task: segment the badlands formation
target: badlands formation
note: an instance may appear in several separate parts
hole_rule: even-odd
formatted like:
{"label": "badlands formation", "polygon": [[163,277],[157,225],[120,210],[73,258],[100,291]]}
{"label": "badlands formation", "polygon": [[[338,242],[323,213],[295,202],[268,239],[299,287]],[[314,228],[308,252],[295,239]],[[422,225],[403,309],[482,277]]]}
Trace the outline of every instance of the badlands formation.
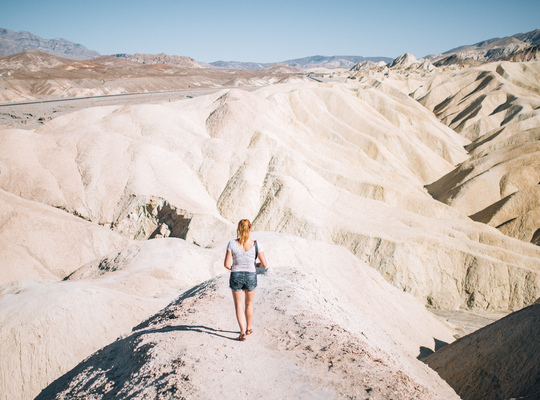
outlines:
{"label": "badlands formation", "polygon": [[[0,278],[0,399],[55,398],[289,398],[460,398],[448,384],[419,359],[464,333],[425,309],[515,311],[533,304],[540,296],[539,204],[539,63],[493,63],[463,69],[438,67],[405,56],[391,66],[355,71],[354,78],[314,83],[296,75],[266,80],[257,90],[212,87],[215,92],[147,104],[115,104],[66,112],[29,130],[14,125],[0,130],[1,261]],[[255,333],[242,343],[233,340],[238,333],[223,263],[225,245],[235,234],[235,222],[246,217],[254,220],[254,236],[264,244],[270,270],[260,278],[256,299]],[[21,77],[19,95],[30,97]],[[0,94],[6,100],[14,87],[6,87]]]}

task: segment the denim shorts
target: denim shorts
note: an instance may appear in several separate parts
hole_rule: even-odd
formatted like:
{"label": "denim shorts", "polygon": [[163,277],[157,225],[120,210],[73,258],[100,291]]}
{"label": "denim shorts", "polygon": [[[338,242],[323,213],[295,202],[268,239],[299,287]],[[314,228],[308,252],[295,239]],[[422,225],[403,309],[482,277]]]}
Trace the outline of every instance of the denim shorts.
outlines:
{"label": "denim shorts", "polygon": [[231,272],[229,281],[230,287],[233,291],[238,291],[245,290],[250,291],[254,290],[257,286],[257,276],[256,272]]}

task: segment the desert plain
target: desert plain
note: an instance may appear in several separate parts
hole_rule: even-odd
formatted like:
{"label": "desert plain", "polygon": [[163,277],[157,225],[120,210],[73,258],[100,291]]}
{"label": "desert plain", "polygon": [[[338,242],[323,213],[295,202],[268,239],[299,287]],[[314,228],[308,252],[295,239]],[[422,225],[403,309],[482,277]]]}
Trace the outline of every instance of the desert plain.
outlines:
{"label": "desert plain", "polygon": [[[28,51],[24,63],[14,58],[4,62],[0,92],[0,244],[0,399],[131,398],[135,399],[218,398],[384,399],[531,398],[538,392],[540,260],[540,62],[502,61],[469,66],[434,66],[405,56],[388,65],[364,65],[354,69],[303,73],[278,67],[261,71],[233,71],[138,65],[112,58],[73,62]],[[263,244],[270,268],[260,275],[256,296],[254,332],[245,343],[233,340],[239,333],[223,261],[225,247],[241,217],[253,220],[253,237]]]}

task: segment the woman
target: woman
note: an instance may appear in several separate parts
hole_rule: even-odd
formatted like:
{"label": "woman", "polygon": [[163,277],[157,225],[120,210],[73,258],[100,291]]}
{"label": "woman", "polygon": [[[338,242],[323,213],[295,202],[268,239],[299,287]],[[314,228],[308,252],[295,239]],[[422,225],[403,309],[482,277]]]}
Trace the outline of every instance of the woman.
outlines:
{"label": "woman", "polygon": [[[250,239],[251,225],[250,221],[246,219],[242,219],[238,224],[237,231],[238,238],[229,242],[227,248],[224,266],[231,271],[229,284],[231,288],[235,306],[236,315],[240,329],[240,335],[237,339],[241,341],[246,340],[246,336],[253,333],[252,325],[254,295],[257,282],[256,266],[267,268],[267,263],[261,245]],[[260,264],[256,264],[256,258],[259,258]],[[245,304],[244,306],[242,297],[244,293]]]}

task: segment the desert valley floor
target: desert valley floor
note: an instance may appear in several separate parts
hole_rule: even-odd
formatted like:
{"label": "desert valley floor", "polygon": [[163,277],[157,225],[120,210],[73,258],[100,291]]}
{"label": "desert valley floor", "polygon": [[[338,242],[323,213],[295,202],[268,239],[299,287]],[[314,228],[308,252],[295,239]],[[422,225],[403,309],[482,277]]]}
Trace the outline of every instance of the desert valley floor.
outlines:
{"label": "desert valley floor", "polygon": [[[89,63],[58,64],[63,78],[25,75],[3,79],[0,91],[0,266],[0,399],[163,398],[437,399],[524,398],[540,392],[538,379],[540,286],[540,62],[501,62],[463,68],[424,69],[419,65],[352,71],[318,71],[317,76],[284,72],[209,73],[204,79],[152,76],[124,78],[101,77],[99,86],[74,74],[97,68]],[[233,340],[239,333],[222,258],[240,218],[253,220],[253,236],[263,244],[270,269],[259,275],[254,332],[245,343]],[[47,74],[60,73],[49,65]],[[148,85],[153,93],[139,93]]]}

